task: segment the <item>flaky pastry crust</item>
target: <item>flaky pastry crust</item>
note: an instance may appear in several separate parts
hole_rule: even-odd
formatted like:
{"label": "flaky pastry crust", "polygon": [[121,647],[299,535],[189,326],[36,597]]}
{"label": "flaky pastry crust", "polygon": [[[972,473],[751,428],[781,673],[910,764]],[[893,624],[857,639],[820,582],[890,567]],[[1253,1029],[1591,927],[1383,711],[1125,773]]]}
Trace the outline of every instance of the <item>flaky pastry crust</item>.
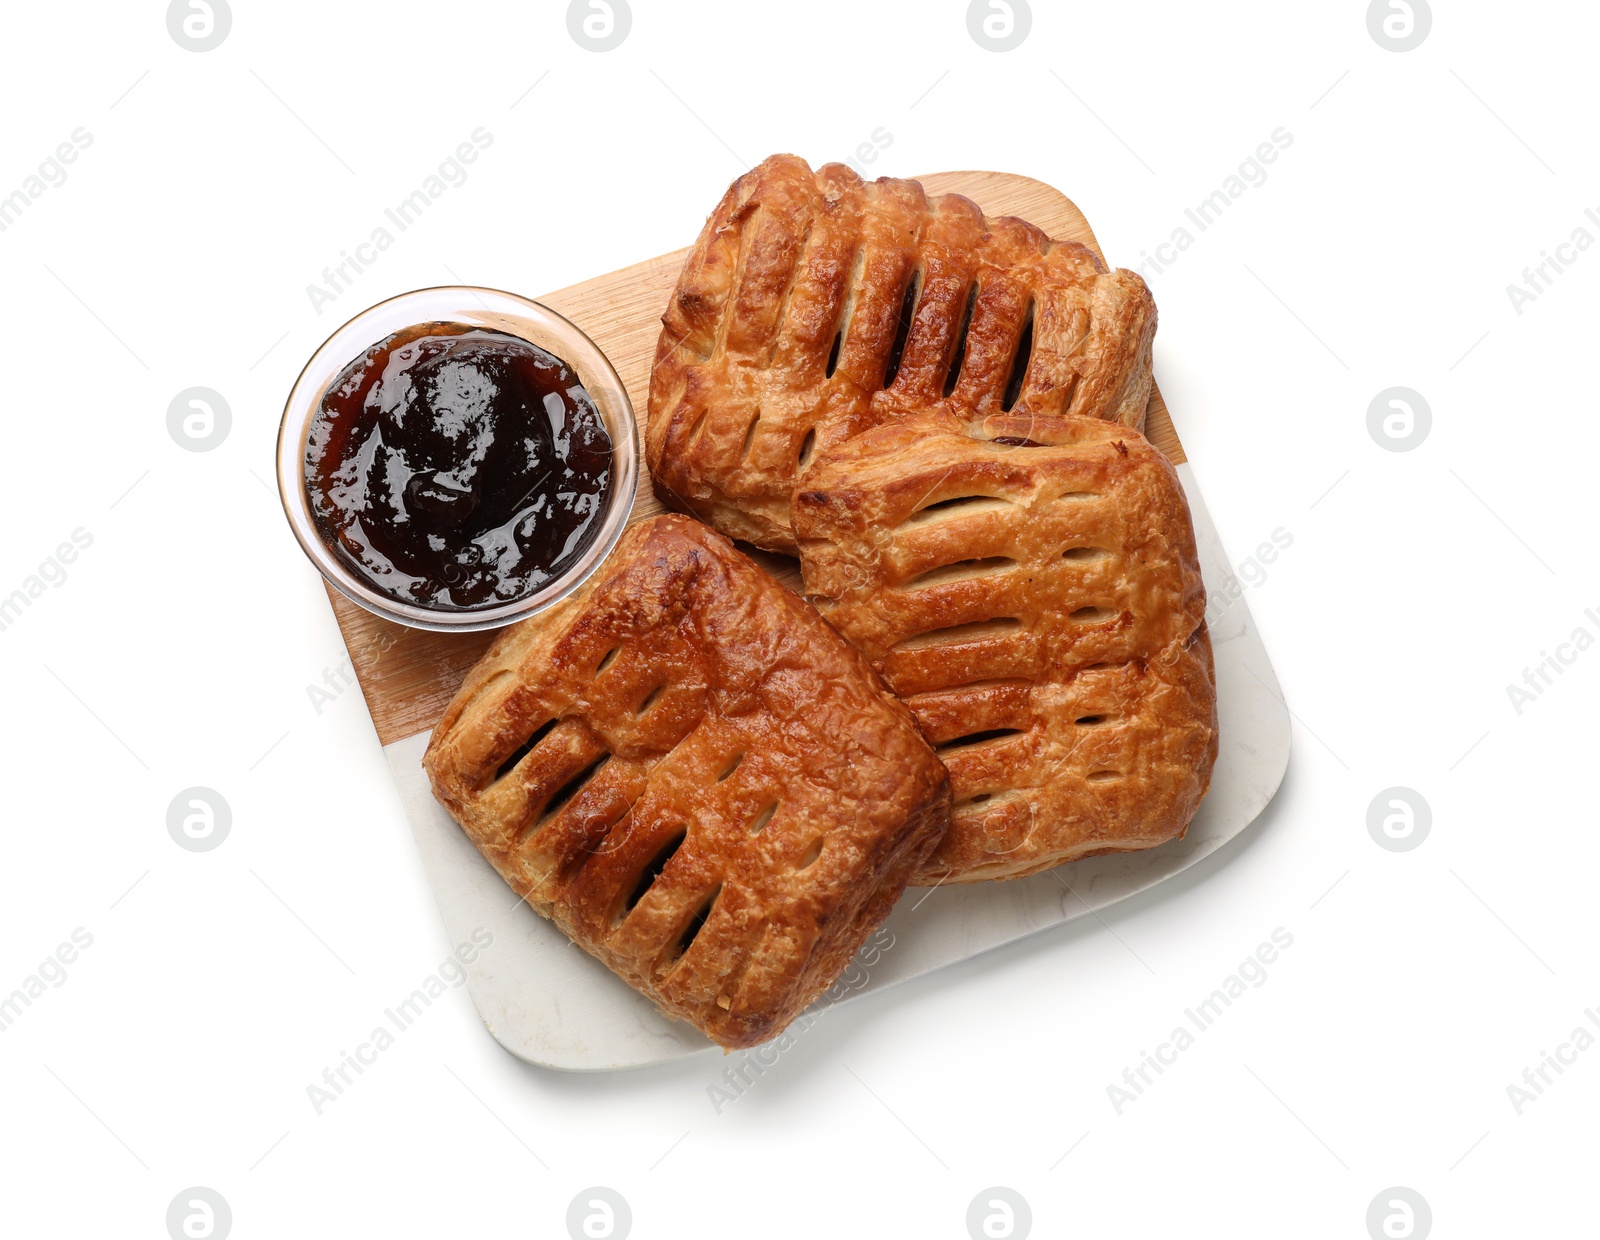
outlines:
{"label": "flaky pastry crust", "polygon": [[819,454],[795,496],[794,517],[807,595],[904,700],[950,771],[954,800],[952,827],[914,881],[920,885],[1019,877],[1081,857],[1150,847],[1183,835],[1208,786],[1219,746],[1212,652],[1204,619],[1205,599],[1187,502],[1172,466],[1142,435],[1117,423],[1079,417],[995,415],[974,426],[943,410],[889,421]]}
{"label": "flaky pastry crust", "polygon": [[725,1048],[752,1046],[773,1037],[838,976],[941,838],[949,821],[947,776],[904,707],[885,690],[866,662],[805,602],[771,579],[720,535],[684,517],[664,516],[631,527],[599,572],[567,601],[504,632],[468,676],[433,734],[424,762],[436,796],[513,889],[669,1016],[690,1021]]}
{"label": "flaky pastry crust", "polygon": [[737,179],[711,216],[687,261],[663,321],[650,388],[646,455],[661,501],[767,550],[795,554],[790,495],[817,455],[899,413],[944,404],[967,420],[998,413],[1073,414],[1140,428],[1149,398],[1156,309],[1142,278],[1124,269],[1109,273],[1085,245],[1055,240],[1015,217],[990,218],[960,195],[927,196],[919,182],[884,178],[869,184],[839,163],[815,170],[793,155],[777,155]]}

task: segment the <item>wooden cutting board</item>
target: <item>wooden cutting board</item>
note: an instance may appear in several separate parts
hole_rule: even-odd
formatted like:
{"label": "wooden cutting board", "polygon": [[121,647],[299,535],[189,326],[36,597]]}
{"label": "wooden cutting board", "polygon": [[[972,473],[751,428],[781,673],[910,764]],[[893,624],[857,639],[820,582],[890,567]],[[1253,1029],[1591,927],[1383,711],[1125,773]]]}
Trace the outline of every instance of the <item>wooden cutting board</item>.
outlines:
{"label": "wooden cutting board", "polygon": [[[470,667],[490,644],[495,633],[450,634],[408,629],[368,613],[329,587],[328,593],[382,745],[432,729]],[[646,414],[650,371],[663,313],[689,247],[535,298],[575,323],[604,351],[624,382],[641,426]],[[972,199],[990,216],[1013,215],[1029,221],[1057,239],[1078,241],[1102,253],[1087,221],[1071,200],[1042,182],[1011,174],[972,171],[941,173],[919,178],[929,193],[961,193]],[[1162,397],[1156,389],[1147,416],[1146,436],[1176,464],[1186,460]],[[642,462],[632,522],[663,512]],[[798,565],[790,558],[752,552],[768,570],[793,589],[799,590]]]}

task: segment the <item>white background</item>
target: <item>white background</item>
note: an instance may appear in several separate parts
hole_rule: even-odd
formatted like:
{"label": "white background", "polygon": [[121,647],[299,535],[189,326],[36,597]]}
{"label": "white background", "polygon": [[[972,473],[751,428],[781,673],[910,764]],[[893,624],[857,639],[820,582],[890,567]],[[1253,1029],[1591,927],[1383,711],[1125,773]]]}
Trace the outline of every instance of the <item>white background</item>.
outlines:
{"label": "white background", "polygon": [[[0,995],[82,926],[95,941],[0,1039],[5,1232],[13,1235],[162,1236],[173,1194],[203,1184],[230,1201],[237,1237],[457,1234],[557,1237],[578,1190],[609,1185],[632,1203],[635,1236],[963,1236],[973,1195],[1003,1184],[1031,1202],[1035,1236],[1365,1236],[1368,1203],[1395,1184],[1427,1198],[1438,1237],[1578,1234],[1591,1207],[1600,1048],[1585,1053],[1518,1116],[1506,1090],[1600,1007],[1593,705],[1600,653],[1586,652],[1519,716],[1506,689],[1600,608],[1592,544],[1596,401],[1578,366],[1594,349],[1599,247],[1518,315],[1505,288],[1600,208],[1593,124],[1594,6],[1436,3],[1432,33],[1414,52],[1387,52],[1368,35],[1364,3],[1036,4],[1031,35],[1002,55],[968,37],[963,2],[635,3],[630,37],[603,55],[576,46],[559,3],[234,3],[233,31],[216,51],[183,51],[167,33],[162,2],[6,7],[0,195],[13,191],[79,126],[93,143],[0,237],[5,459],[0,497],[0,596],[20,586],[75,528],[94,542],[0,638],[7,813],[0,879]],[[454,990],[319,1118],[305,1090],[447,956],[449,945],[358,692],[314,711],[306,690],[344,657],[334,618],[269,489],[276,420],[299,365],[340,321],[392,293],[461,279],[535,295],[689,243],[730,179],[773,150],[846,159],[880,127],[893,137],[871,174],[991,167],[1046,179],[1079,202],[1113,263],[1134,267],[1279,126],[1294,139],[1259,184],[1151,283],[1161,310],[1155,370],[1235,563],[1281,527],[1294,541],[1248,596],[1296,718],[1294,758],[1278,800],[1245,836],[1177,881],[1115,909],[839,1010],[720,1116],[708,1100],[716,1059],[609,1077],[556,1076],[509,1058]],[[1278,926],[1295,936],[1269,974],[1119,1116],[1106,1091]],[[494,143],[439,203],[319,316],[305,290],[481,125]],[[232,834],[211,853],[181,851],[165,830],[168,802],[191,784],[218,789],[233,808]],[[1414,852],[1389,853],[1367,835],[1367,804],[1392,784],[1417,789],[1433,808],[1432,835]],[[165,428],[173,395],[201,384],[227,397],[233,430],[213,452],[182,451]],[[1425,395],[1434,427],[1415,451],[1385,452],[1366,431],[1368,402],[1395,384]]]}

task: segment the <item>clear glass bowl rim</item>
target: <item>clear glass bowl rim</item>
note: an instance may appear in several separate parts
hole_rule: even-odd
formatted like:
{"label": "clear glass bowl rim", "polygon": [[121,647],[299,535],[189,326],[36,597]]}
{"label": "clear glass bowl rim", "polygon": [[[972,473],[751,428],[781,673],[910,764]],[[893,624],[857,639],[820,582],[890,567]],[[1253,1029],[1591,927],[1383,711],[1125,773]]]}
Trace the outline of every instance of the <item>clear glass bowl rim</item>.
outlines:
{"label": "clear glass bowl rim", "polygon": [[[500,628],[543,611],[571,594],[605,561],[627,524],[635,502],[640,452],[638,424],[626,389],[607,356],[582,329],[543,303],[502,290],[463,285],[430,287],[399,294],[367,308],[334,331],[313,354],[299,375],[286,402],[277,442],[277,479],[284,514],[303,551],[330,585],[365,610],[406,627],[445,632],[473,632]],[[418,323],[460,322],[517,336],[555,355],[573,367],[598,408],[613,443],[612,485],[602,524],[580,559],[562,574],[528,596],[495,607],[468,611],[446,611],[405,603],[379,591],[349,569],[324,542],[316,526],[304,481],[304,454],[310,425],[330,383],[350,361],[394,332]]]}

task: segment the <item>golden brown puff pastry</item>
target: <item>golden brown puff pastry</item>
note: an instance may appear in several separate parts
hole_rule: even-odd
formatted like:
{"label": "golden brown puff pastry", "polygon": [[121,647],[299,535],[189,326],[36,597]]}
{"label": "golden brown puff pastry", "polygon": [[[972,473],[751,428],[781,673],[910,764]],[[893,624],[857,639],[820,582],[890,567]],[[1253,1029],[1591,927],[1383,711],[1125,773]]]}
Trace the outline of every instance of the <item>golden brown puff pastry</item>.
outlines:
{"label": "golden brown puff pastry", "polygon": [[1142,278],[1124,269],[1109,273],[1083,244],[1055,241],[1015,217],[987,219],[973,202],[958,195],[926,196],[919,182],[884,178],[867,184],[843,164],[813,170],[799,157],[777,154],[737,180],[708,220],[685,265],[663,322],[650,388],[646,454],[656,489],[663,502],[768,550],[794,554],[790,493],[816,455],[896,414],[945,404],[964,419],[1005,411],[1082,415],[1140,428],[1150,394],[1155,307]]}
{"label": "golden brown puff pastry", "polygon": [[1096,853],[1144,849],[1183,835],[1206,790],[1218,751],[1213,656],[1204,619],[1205,599],[1186,499],[1172,466],[1142,435],[1117,423],[1077,417],[994,415],[977,429],[941,412],[898,418],[818,454],[795,497],[794,518],[807,594],[906,702],[949,770],[955,802],[951,829],[913,882],[923,885],[1017,877]]}
{"label": "golden brown puff pastry", "polygon": [[947,776],[905,709],[812,607],[774,581],[714,531],[680,516],[662,516],[631,528],[599,572],[567,601],[503,633],[464,682],[434,733],[424,761],[437,797],[514,890],[668,1015],[690,1021],[725,1048],[752,1046],[773,1037],[838,976],[945,832],[950,811]]}

